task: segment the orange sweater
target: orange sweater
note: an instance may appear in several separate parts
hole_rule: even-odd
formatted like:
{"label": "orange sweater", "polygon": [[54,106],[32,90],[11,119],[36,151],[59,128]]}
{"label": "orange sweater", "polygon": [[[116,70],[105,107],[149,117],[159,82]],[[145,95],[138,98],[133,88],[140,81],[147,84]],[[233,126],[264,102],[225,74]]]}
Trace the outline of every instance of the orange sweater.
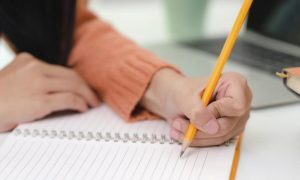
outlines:
{"label": "orange sweater", "polygon": [[127,120],[136,120],[153,118],[153,114],[139,107],[138,104],[151,80],[154,74],[160,69],[166,67],[172,67],[154,55],[138,46],[133,42],[127,39],[120,34],[112,27],[108,24],[100,20],[88,10],[86,0],[78,0],[77,7],[75,35],[75,42],[68,63],[72,67],[82,75],[82,76],[88,83],[98,94],[106,102],[122,117]]}

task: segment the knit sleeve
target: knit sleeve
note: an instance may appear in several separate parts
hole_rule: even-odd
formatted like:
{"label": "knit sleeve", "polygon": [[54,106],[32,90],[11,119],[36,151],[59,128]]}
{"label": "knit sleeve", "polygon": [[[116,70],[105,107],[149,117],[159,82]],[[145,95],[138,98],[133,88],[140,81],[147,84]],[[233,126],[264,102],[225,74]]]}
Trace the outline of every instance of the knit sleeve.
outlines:
{"label": "knit sleeve", "polygon": [[75,34],[74,40],[75,42],[68,64],[72,67],[81,74],[81,75],[98,94],[105,101],[122,117],[127,120],[134,120],[154,118],[156,116],[139,106],[139,102],[143,96],[154,74],[159,70],[163,68],[176,68],[164,62],[156,56],[140,47],[132,41],[124,37],[119,33],[110,25],[99,19],[89,11],[85,1],[79,0],[77,6],[77,12]]}

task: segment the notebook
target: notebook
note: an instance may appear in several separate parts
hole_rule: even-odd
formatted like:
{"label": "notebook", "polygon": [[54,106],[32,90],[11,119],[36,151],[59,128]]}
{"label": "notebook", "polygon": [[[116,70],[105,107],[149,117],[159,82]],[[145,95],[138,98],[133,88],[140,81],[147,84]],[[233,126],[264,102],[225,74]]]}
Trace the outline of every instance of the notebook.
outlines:
{"label": "notebook", "polygon": [[216,147],[204,148],[190,148],[182,158],[179,158],[180,149],[181,147],[179,143],[172,140],[169,136],[169,126],[164,120],[153,120],[131,123],[127,123],[115,114],[106,104],[82,114],[73,114],[51,117],[38,121],[21,125],[14,129],[0,148],[0,179],[52,179],[109,179],[135,179],[139,180],[144,179],[173,179],[193,179],[216,180],[229,179],[232,167],[236,163],[234,159],[237,146],[237,140],[235,139],[228,145],[221,145]]}

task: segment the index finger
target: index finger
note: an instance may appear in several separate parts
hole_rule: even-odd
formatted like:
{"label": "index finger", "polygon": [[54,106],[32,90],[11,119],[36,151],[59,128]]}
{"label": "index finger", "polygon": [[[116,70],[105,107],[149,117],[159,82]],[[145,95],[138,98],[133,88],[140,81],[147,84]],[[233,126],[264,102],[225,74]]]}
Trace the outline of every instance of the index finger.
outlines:
{"label": "index finger", "polygon": [[252,96],[248,86],[237,82],[230,82],[226,89],[222,89],[222,87],[220,87],[220,92],[216,91],[221,94],[223,95],[217,95],[216,100],[210,103],[207,108],[217,117],[232,117],[241,116],[249,110]]}

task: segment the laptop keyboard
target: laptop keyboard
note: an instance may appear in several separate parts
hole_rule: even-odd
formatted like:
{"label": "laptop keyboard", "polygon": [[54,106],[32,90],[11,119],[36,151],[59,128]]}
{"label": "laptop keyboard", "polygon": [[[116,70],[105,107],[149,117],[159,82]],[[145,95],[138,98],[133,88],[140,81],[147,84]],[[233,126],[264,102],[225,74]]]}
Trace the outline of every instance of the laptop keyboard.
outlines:
{"label": "laptop keyboard", "polygon": [[[300,66],[300,57],[297,57],[273,50],[261,47],[255,45],[245,41],[246,40],[239,39],[236,43],[232,52],[231,57],[232,61],[257,68],[272,74],[276,72],[280,71],[284,68],[289,67]],[[221,39],[214,39],[198,41],[196,42],[185,43],[183,44],[193,48],[200,49],[215,55],[219,55],[226,39],[219,38]]]}

